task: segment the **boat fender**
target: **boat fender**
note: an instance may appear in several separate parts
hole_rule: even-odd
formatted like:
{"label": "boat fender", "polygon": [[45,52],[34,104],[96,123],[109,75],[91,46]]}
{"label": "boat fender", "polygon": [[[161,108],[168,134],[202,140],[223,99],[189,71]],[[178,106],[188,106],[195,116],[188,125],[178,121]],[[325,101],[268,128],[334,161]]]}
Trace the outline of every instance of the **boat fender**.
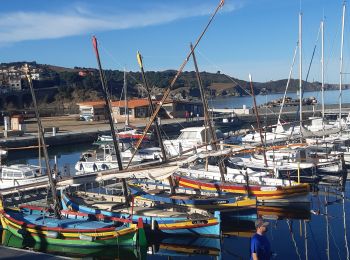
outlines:
{"label": "boat fender", "polygon": [[82,163],[80,163],[80,170],[84,170],[84,167]]}
{"label": "boat fender", "polygon": [[89,236],[81,234],[79,236],[80,240],[83,240],[91,242],[95,239],[91,236]]}
{"label": "boat fender", "polygon": [[94,162],[93,166],[93,170],[96,171],[98,170],[96,169],[98,169],[96,164]]}
{"label": "boat fender", "polygon": [[109,168],[106,164],[102,164],[102,166],[101,166],[103,170],[108,170]]}
{"label": "boat fender", "polygon": [[52,238],[57,238],[58,236],[58,232],[52,231],[48,231],[47,233],[47,237]]}

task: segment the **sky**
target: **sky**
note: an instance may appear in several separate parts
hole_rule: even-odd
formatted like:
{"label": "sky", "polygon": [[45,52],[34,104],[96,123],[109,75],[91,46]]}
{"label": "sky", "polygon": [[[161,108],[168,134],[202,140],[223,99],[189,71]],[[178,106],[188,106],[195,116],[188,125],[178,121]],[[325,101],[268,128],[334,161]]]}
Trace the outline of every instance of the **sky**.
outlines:
{"label": "sky", "polygon": [[[145,71],[161,71],[169,69],[178,69],[189,52],[189,44],[197,39],[207,23],[220,0],[179,0],[175,1],[165,0],[101,0],[97,1],[91,0],[36,0],[32,1],[22,0],[1,0],[0,19],[0,62],[29,61],[67,67],[97,67],[90,38],[95,35],[98,39],[102,64],[103,68],[132,71],[139,71],[135,54],[139,50],[143,57]],[[339,83],[340,59],[342,0],[226,0],[224,5],[220,10],[196,49],[197,60],[200,71],[219,72],[247,81],[250,72],[254,81],[263,82],[288,78],[289,72],[293,67],[292,78],[298,78],[299,56],[292,68],[292,61],[298,38],[298,16],[301,9],[303,15],[303,61],[303,77],[305,81],[314,46],[316,50],[307,81],[321,81],[321,42],[319,33],[320,21],[325,18],[325,82],[330,83]],[[343,81],[348,84],[350,45],[350,6],[348,6],[345,17]],[[195,70],[191,60],[184,70],[188,71]]]}

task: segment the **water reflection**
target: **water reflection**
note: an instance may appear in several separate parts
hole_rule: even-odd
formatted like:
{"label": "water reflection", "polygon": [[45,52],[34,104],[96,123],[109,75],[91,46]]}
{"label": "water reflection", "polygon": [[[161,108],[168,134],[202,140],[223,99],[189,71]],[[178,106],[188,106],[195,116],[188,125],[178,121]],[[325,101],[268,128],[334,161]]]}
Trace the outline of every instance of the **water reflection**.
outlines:
{"label": "water reflection", "polygon": [[[317,186],[310,195],[310,203],[301,205],[284,207],[261,205],[255,210],[250,210],[236,214],[226,215],[222,223],[223,239],[178,237],[174,238],[156,238],[149,241],[149,246],[145,249],[136,250],[119,248],[97,249],[58,248],[54,246],[34,243],[30,239],[20,240],[3,230],[2,236],[2,243],[7,246],[22,248],[31,248],[35,250],[73,257],[89,257],[93,259],[168,259],[184,259],[190,257],[194,259],[249,259],[250,238],[255,232],[254,220],[258,217],[262,217],[271,221],[267,235],[275,255],[275,259],[349,259],[348,231],[349,223],[349,184],[346,184],[343,190],[338,186]],[[89,146],[76,146],[59,150],[53,149],[52,154],[60,155],[59,166],[68,163],[73,165],[79,158],[80,152],[90,148]],[[11,163],[19,162],[37,164],[36,153],[22,155],[17,153],[15,158],[9,158]]]}

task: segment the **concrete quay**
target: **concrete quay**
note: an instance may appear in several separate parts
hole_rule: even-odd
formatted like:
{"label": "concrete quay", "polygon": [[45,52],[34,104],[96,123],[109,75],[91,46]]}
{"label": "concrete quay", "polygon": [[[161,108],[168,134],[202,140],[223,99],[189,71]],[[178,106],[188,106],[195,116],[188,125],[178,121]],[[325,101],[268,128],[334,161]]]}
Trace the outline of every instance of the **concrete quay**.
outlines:
{"label": "concrete quay", "polygon": [[[74,116],[48,117],[42,118],[43,127],[47,130],[51,130],[45,132],[45,141],[47,145],[52,146],[93,142],[97,140],[98,135],[110,133],[110,128],[107,121],[78,121],[76,115]],[[36,119],[25,120],[25,126],[26,130],[22,136],[12,136],[0,138],[0,147],[4,147],[9,148],[10,151],[19,148],[29,147],[38,145],[38,133]],[[199,126],[203,126],[203,118],[194,118],[188,122],[182,118],[178,118],[174,119],[165,119],[161,120],[161,124],[163,135],[177,135],[180,130],[184,127]],[[135,127],[144,128],[148,120],[138,120],[130,123]],[[124,126],[124,123],[118,123],[117,126],[118,130],[122,130]],[[55,127],[59,129],[57,133],[52,133],[52,128]],[[216,120],[222,121],[222,118]]]}

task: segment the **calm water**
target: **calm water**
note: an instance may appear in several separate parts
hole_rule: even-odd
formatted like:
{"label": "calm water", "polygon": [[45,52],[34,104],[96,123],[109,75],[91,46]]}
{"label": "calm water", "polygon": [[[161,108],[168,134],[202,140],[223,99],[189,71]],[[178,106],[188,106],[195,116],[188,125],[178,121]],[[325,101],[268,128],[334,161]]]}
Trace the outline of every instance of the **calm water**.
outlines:
{"label": "calm water", "polygon": [[[254,233],[254,220],[258,214],[270,220],[269,230],[267,236],[271,243],[274,254],[274,259],[348,259],[349,255],[347,239],[350,235],[349,206],[349,185],[346,185],[344,195],[334,187],[319,187],[319,192],[310,195],[310,205],[296,208],[288,207],[284,208],[272,207],[259,207],[256,213],[252,214],[241,220],[233,218],[223,224],[223,231],[224,236],[223,240],[208,238],[184,238],[178,237],[158,240],[150,243],[149,248],[141,252],[134,251],[130,249],[88,250],[65,249],[52,247],[41,247],[29,241],[18,240],[6,232],[2,233],[2,240],[4,244],[14,247],[34,248],[35,250],[51,252],[55,254],[70,256],[91,257],[88,259],[137,259],[138,254],[144,255],[148,252],[146,259],[185,259],[189,257],[193,259],[249,259],[250,238]],[[68,164],[73,172],[75,162],[79,159],[80,152],[92,147],[88,145],[77,145],[79,146],[62,147],[48,150],[51,156],[57,155],[59,167]],[[9,163],[20,162],[37,164],[37,153],[10,154]],[[344,223],[344,215],[346,220]]]}
{"label": "calm water", "polygon": [[[253,107],[253,102],[252,97],[248,96],[243,97],[219,97],[209,101],[209,106],[216,108],[242,108],[243,105],[246,105],[248,107]],[[339,104],[339,91],[335,90],[325,91],[325,104]],[[283,97],[284,93],[278,93],[280,94],[257,95],[256,97],[257,105],[263,104],[269,101],[277,99]],[[321,91],[315,91],[313,92],[304,92],[304,98],[311,97],[315,97],[318,101],[319,104],[321,104]],[[342,97],[343,103],[350,103],[350,89],[342,91]],[[297,93],[287,93],[287,97],[290,97],[294,99],[298,98]]]}

